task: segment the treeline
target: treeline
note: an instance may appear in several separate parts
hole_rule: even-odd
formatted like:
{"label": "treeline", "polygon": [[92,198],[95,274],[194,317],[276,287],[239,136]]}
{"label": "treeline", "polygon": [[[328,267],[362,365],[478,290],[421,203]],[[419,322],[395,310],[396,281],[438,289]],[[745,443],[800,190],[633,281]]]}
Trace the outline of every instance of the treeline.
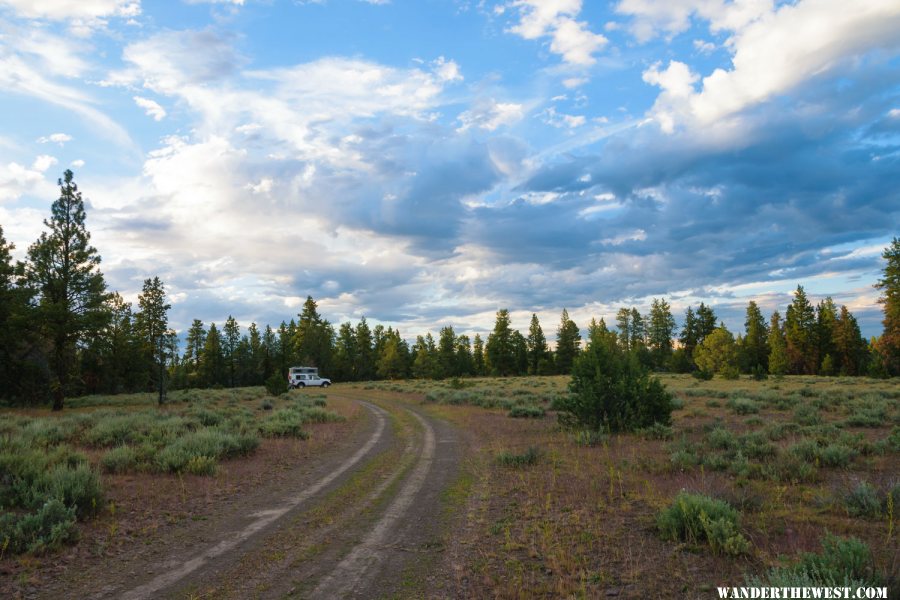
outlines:
{"label": "treeline", "polygon": [[[136,307],[107,290],[97,251],[90,244],[83,202],[70,170],[65,172],[44,233],[28,248],[25,261],[15,262],[0,225],[0,398],[19,405],[51,402],[60,410],[66,396],[158,390],[163,402],[165,389],[260,385],[273,377],[285,377],[290,365],[318,366],[321,374],[339,381],[383,379],[569,374],[582,349],[580,328],[563,309],[552,350],[536,314],[532,316],[526,335],[513,328],[507,308],[497,312],[494,328],[485,338],[458,333],[450,326],[419,337],[410,345],[395,328],[369,325],[366,319],[336,327],[320,315],[315,301],[308,297],[298,318],[277,327],[251,325],[244,331],[231,315],[220,327],[195,319],[185,335],[184,349],[169,324],[165,287],[158,277],[145,279]],[[755,302],[748,303],[744,330],[735,337],[705,304],[687,308],[680,330],[666,300],[654,299],[647,315],[632,307],[618,310],[614,331],[593,318],[587,328],[589,339],[614,339],[616,344],[651,369],[735,377],[740,373],[900,376],[900,240],[896,239],[883,255],[887,262],[883,277],[877,284],[885,307],[884,334],[867,343],[851,311],[827,298],[813,307],[799,285],[783,319],[777,310],[766,320]]]}

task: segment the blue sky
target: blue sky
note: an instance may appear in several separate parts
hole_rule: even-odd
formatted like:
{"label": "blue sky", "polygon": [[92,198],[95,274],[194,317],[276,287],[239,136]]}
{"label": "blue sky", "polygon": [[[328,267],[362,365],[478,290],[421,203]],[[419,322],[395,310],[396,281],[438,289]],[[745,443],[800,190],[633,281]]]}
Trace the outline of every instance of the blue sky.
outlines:
{"label": "blue sky", "polygon": [[881,272],[881,251],[900,230],[900,5],[894,0],[736,0],[436,0],[204,1],[143,3],[131,0],[0,0],[0,223],[20,258],[40,233],[62,171],[71,167],[88,203],[88,222],[109,286],[134,301],[145,277],[161,276],[171,297],[171,323],[181,330],[194,318],[220,323],[231,313],[242,323],[278,323],[295,315],[308,294],[334,323],[366,316],[411,336],[448,325],[465,332],[487,332],[498,308],[509,307],[520,330],[535,311],[551,336],[564,306],[581,327],[626,305],[648,309],[652,297],[668,298],[679,321],[688,304],[711,303],[733,332],[741,330],[746,302],[755,298],[767,313],[785,308],[797,283],[816,301],[829,294],[856,313],[867,336],[880,334],[880,310],[873,284]]}

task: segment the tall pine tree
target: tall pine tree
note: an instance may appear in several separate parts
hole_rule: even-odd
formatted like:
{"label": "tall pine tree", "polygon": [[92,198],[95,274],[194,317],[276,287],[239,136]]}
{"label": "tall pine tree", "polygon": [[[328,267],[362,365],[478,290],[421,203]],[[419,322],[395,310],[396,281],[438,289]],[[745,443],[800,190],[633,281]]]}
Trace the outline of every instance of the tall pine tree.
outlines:
{"label": "tall pine tree", "polygon": [[109,315],[104,309],[107,296],[104,278],[99,269],[101,259],[95,248],[91,246],[82,196],[76,184],[71,170],[65,170],[63,178],[59,180],[60,196],[51,207],[52,217],[43,224],[48,228],[29,249],[26,278],[38,295],[37,317],[51,346],[50,366],[53,377],[53,410],[63,409],[65,395],[70,392],[77,344],[102,327]]}

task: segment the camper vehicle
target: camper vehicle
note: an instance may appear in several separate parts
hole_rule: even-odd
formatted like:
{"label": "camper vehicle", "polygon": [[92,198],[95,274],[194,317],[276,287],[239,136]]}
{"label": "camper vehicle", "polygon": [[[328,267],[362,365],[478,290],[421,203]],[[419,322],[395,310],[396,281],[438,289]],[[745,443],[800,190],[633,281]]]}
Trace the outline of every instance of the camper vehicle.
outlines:
{"label": "camper vehicle", "polygon": [[331,383],[330,379],[319,377],[317,367],[301,367],[290,367],[288,375],[288,384],[291,389],[299,388],[308,386],[313,387],[317,386],[324,387],[328,387]]}

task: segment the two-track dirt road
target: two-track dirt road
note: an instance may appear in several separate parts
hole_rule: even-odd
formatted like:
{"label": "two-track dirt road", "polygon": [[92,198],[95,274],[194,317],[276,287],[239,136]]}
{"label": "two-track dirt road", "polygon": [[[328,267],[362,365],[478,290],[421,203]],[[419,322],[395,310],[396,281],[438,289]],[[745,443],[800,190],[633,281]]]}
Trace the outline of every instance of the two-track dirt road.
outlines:
{"label": "two-track dirt road", "polygon": [[204,517],[88,572],[72,574],[43,591],[42,595],[105,598],[374,598],[394,596],[405,589],[412,591],[428,577],[441,549],[445,513],[440,497],[457,475],[462,450],[459,433],[448,423],[432,417],[414,404],[400,401],[388,394],[352,389],[332,392],[328,395],[358,402],[365,408],[361,422],[350,436],[277,485],[263,486]]}

